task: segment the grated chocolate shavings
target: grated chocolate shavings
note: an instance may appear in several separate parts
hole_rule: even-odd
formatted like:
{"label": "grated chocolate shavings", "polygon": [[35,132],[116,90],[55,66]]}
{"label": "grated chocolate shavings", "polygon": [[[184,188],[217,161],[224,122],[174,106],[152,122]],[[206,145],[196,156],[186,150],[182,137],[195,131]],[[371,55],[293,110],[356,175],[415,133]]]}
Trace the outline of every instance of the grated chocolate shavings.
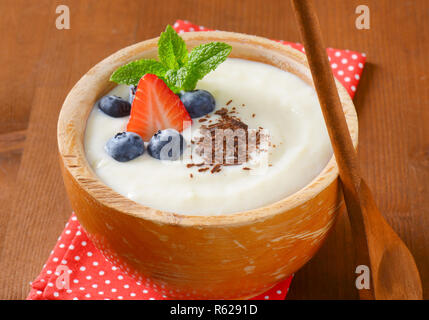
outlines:
{"label": "grated chocolate shavings", "polygon": [[229,100],[226,104],[228,106],[231,102],[232,104],[232,100]]}
{"label": "grated chocolate shavings", "polygon": [[[212,165],[211,173],[213,174],[221,171],[223,166],[240,165],[248,161],[251,153],[258,150],[265,151],[260,148],[262,126],[257,130],[253,130],[251,135],[247,125],[234,115],[234,110],[230,111],[226,108],[221,108],[213,113],[219,116],[214,123],[201,125],[201,129],[203,136],[191,141],[196,145],[196,153],[203,158],[204,162],[198,165],[208,165],[209,167],[199,169],[198,172],[206,172]],[[247,167],[242,170],[251,170]],[[221,137],[216,135],[221,133]]]}
{"label": "grated chocolate shavings", "polygon": [[212,174],[218,172],[222,171],[221,170],[221,164],[217,164],[212,168],[211,172]]}

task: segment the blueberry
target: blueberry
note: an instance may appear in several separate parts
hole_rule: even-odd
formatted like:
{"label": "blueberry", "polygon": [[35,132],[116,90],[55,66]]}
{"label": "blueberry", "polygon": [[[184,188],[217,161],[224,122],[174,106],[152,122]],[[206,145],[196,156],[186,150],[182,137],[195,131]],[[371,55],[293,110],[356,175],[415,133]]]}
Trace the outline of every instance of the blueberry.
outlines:
{"label": "blueberry", "polygon": [[111,157],[120,162],[126,162],[134,159],[139,156],[143,154],[145,150],[144,143],[142,139],[138,134],[131,132],[123,132],[117,134],[106,143],[105,148],[106,151]]}
{"label": "blueberry", "polygon": [[97,102],[98,108],[104,112],[106,114],[112,117],[122,117],[130,115],[131,106],[130,102],[127,101],[119,97],[115,96],[104,96]]}
{"label": "blueberry", "polygon": [[180,94],[180,98],[188,112],[191,118],[198,118],[203,116],[211,112],[215,109],[216,102],[212,94],[205,90],[194,90],[192,91],[184,92]]}
{"label": "blueberry", "polygon": [[130,85],[129,92],[129,97],[128,99],[130,103],[131,105],[134,99],[137,88],[137,86],[136,85],[132,85],[131,87]]}
{"label": "blueberry", "polygon": [[150,140],[147,148],[149,155],[157,159],[164,160],[171,160],[173,161],[179,159],[185,148],[186,144],[182,135],[177,131],[173,129],[166,129],[164,130],[159,130]]}

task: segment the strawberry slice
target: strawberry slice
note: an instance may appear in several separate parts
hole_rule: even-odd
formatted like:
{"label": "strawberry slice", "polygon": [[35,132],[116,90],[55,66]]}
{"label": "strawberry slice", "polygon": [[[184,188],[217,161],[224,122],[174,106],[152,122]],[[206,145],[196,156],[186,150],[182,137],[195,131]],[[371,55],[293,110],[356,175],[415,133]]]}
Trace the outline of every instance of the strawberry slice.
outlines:
{"label": "strawberry slice", "polygon": [[134,100],[132,104],[130,118],[127,127],[127,131],[133,132],[139,134],[144,141],[149,141],[157,131],[170,128],[175,129],[180,132],[184,129],[190,126],[192,122],[191,118],[179,97],[159,78],[155,75],[151,74],[147,74],[139,80]]}

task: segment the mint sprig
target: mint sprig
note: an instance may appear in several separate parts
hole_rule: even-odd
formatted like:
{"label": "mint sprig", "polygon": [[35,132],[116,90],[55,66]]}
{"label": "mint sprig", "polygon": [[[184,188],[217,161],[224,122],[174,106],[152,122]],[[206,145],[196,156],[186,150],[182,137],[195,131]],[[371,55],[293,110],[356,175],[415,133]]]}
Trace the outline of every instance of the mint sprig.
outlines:
{"label": "mint sprig", "polygon": [[220,42],[213,42],[197,46],[188,54],[185,42],[175,31],[169,24],[161,35],[158,42],[158,55],[159,61],[148,59],[137,60],[127,64],[117,69],[112,75],[110,80],[120,84],[137,85],[141,77],[148,73],[155,74],[165,82],[173,92],[188,91],[195,89],[197,82],[211,71],[216,69],[218,65],[225,61],[232,49],[230,45]]}
{"label": "mint sprig", "polygon": [[165,32],[161,32],[160,38],[158,42],[158,57],[161,62],[167,67],[175,70],[181,67],[187,63],[188,57],[188,52],[184,41],[175,31],[170,25],[167,25]]}
{"label": "mint sprig", "polygon": [[143,59],[141,60],[137,60],[127,64],[117,69],[111,76],[110,80],[117,83],[131,85],[135,85],[138,83],[142,76],[148,73],[157,75],[158,77],[163,78],[169,69],[164,65],[158,61],[150,59]]}

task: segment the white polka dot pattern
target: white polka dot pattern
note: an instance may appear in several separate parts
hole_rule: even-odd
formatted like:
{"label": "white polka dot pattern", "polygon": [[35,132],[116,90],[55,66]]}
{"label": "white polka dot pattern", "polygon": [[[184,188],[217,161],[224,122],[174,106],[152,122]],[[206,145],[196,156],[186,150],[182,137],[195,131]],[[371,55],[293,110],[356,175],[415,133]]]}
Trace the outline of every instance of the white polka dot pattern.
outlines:
{"label": "white polka dot pattern", "polygon": [[[159,288],[151,280],[132,273],[129,267],[123,265],[119,268],[113,264],[120,265],[112,254],[107,254],[110,260],[107,260],[88,237],[73,214],[66,226],[47,262],[43,267],[41,274],[31,284],[31,290],[27,299],[70,300],[120,300],[124,299],[133,300],[166,300],[169,292],[163,285]],[[339,50],[330,48],[326,50],[335,76],[344,86],[353,98],[364,67],[366,55],[348,50]],[[260,300],[284,300],[288,291],[293,275],[266,292],[251,299]],[[185,20],[177,20],[173,26],[177,32],[181,33],[195,31],[210,31],[204,27],[192,24]],[[58,288],[57,280],[64,279],[64,270],[68,270],[70,288]],[[279,42],[304,52],[302,44],[282,41]]]}
{"label": "white polka dot pattern", "polygon": [[[41,273],[31,284],[31,290],[27,299],[38,300],[144,300],[167,300],[168,291],[163,284],[160,288],[149,279],[145,279],[141,275],[132,274],[126,266],[119,268],[111,263],[112,257],[107,260],[88,237],[76,218],[73,214],[57,243]],[[292,276],[262,295],[252,299],[262,299],[266,296],[273,300],[283,300],[287,293]],[[67,270],[69,275],[69,287],[58,287],[57,280],[62,280]]]}

